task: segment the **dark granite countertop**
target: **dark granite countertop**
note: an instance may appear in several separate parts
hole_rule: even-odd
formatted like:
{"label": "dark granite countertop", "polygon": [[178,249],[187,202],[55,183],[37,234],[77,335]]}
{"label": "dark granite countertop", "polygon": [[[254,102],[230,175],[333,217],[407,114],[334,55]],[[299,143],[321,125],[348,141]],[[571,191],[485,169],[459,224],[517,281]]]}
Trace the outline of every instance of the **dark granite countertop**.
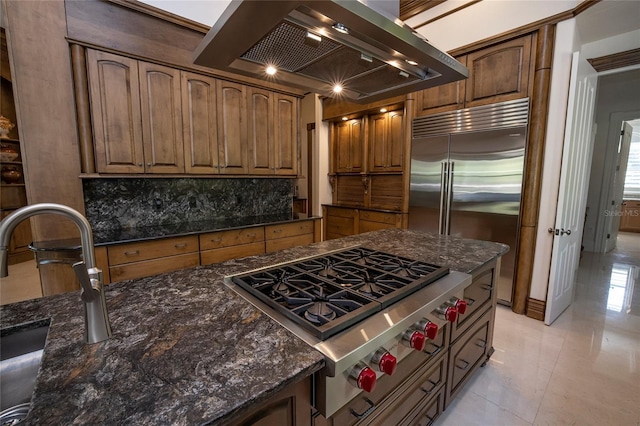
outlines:
{"label": "dark granite countertop", "polygon": [[254,404],[268,398],[283,388],[319,370],[323,365],[322,355],[294,336],[223,284],[224,276],[342,248],[359,245],[423,260],[464,272],[470,273],[505,253],[509,248],[501,244],[448,237],[407,230],[388,229],[261,255],[144,278],[112,284],[107,287],[106,298],[114,336],[107,341],[92,345],[83,344],[83,315],[78,293],[70,293],[3,306],[0,310],[0,328],[50,318],[51,323],[30,412],[25,424],[126,424],[159,425],[213,424],[229,419]]}
{"label": "dark granite countertop", "polygon": [[[129,228],[97,229],[93,231],[94,246],[101,246],[150,240],[162,238],[201,234],[209,232],[220,231],[256,226],[268,225],[320,218],[321,217],[300,213],[289,213],[289,214],[240,217],[228,217],[209,220],[173,223],[157,226],[149,226]],[[80,238],[67,239],[43,242],[34,242],[29,247],[34,251],[80,250]]]}

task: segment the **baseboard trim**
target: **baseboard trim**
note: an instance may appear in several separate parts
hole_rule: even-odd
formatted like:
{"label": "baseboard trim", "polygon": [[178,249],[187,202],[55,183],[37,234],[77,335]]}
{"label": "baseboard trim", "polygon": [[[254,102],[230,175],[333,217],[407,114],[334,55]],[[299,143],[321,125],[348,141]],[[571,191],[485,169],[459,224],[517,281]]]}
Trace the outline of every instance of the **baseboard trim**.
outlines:
{"label": "baseboard trim", "polygon": [[531,298],[527,298],[526,315],[528,317],[542,321],[544,320],[546,308],[546,301]]}

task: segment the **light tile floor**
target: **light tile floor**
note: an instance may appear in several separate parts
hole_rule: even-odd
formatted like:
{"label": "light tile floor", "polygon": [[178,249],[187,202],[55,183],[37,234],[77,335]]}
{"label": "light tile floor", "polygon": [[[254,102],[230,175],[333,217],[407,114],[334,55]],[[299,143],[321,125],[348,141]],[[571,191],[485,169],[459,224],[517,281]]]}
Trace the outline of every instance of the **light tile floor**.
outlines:
{"label": "light tile floor", "polygon": [[495,328],[494,343],[495,352],[485,367],[478,370],[459,396],[436,423],[439,426],[559,425],[640,426],[640,234],[620,233],[615,251],[605,254],[583,253],[578,273],[573,304],[550,326],[545,326],[542,322],[511,312],[509,308],[498,306]]}

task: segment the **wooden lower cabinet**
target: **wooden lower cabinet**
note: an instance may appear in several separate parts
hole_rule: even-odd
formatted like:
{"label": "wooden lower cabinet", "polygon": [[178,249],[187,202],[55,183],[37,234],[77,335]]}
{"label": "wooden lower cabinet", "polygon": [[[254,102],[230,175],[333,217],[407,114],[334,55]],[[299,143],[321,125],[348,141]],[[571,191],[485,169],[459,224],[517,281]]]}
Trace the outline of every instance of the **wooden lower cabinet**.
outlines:
{"label": "wooden lower cabinet", "polygon": [[264,226],[247,228],[201,234],[199,237],[200,247],[200,261],[202,265],[217,263],[236,258],[260,254],[265,252],[264,236]]}
{"label": "wooden lower cabinet", "polygon": [[294,247],[313,243],[315,238],[314,225],[314,221],[297,222],[284,224],[269,225],[265,226],[265,250],[267,253]]}
{"label": "wooden lower cabinet", "polygon": [[262,226],[256,226],[178,237],[162,238],[156,240],[96,247],[96,256],[98,267],[102,270],[105,283],[145,277],[191,267],[223,262],[232,259],[255,255],[313,243],[320,240],[320,219],[309,219],[293,222]]}
{"label": "wooden lower cabinet", "polygon": [[491,353],[491,340],[495,309],[489,308],[478,321],[473,324],[456,342],[451,345],[449,352],[449,370],[447,380],[447,392],[445,400],[446,406],[453,400],[476,370],[486,362]]}
{"label": "wooden lower cabinet", "polygon": [[622,204],[621,216],[619,230],[625,232],[640,232],[640,201],[630,200],[625,200]]}
{"label": "wooden lower cabinet", "polygon": [[325,239],[333,239],[356,234],[390,228],[402,228],[402,214],[394,212],[369,210],[326,205],[323,206],[324,228]]}
{"label": "wooden lower cabinet", "polygon": [[480,272],[474,277],[471,285],[464,290],[464,299],[467,303],[467,309],[464,315],[459,315],[456,321],[452,324],[451,331],[451,342],[455,342],[457,338],[476,322],[486,309],[492,305],[496,296],[495,269],[491,267]]}
{"label": "wooden lower cabinet", "polygon": [[297,383],[290,385],[266,401],[251,409],[249,413],[243,414],[241,418],[221,423],[225,425],[242,426],[296,426],[311,425],[311,379],[308,377]]}
{"label": "wooden lower cabinet", "polygon": [[108,247],[107,251],[109,262],[109,274],[111,282],[139,278],[196,266],[200,264],[198,237],[193,235],[186,237],[169,238],[143,242],[118,245]]}

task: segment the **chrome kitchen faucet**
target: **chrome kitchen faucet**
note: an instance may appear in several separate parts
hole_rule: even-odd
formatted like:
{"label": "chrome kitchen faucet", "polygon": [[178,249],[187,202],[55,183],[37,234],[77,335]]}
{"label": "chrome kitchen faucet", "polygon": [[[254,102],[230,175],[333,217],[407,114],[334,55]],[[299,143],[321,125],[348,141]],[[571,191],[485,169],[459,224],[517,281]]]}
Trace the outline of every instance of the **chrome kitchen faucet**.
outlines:
{"label": "chrome kitchen faucet", "polygon": [[0,222],[0,277],[8,277],[8,248],[11,235],[16,226],[25,219],[39,214],[55,214],[64,216],[70,219],[76,224],[80,231],[81,244],[83,261],[75,263],[72,266],[82,286],[81,298],[84,303],[85,323],[85,343],[94,343],[103,341],[111,337],[111,329],[109,321],[102,278],[102,271],[95,266],[95,258],[91,226],[85,217],[77,211],[67,206],[53,203],[42,203],[23,207],[15,211]]}

